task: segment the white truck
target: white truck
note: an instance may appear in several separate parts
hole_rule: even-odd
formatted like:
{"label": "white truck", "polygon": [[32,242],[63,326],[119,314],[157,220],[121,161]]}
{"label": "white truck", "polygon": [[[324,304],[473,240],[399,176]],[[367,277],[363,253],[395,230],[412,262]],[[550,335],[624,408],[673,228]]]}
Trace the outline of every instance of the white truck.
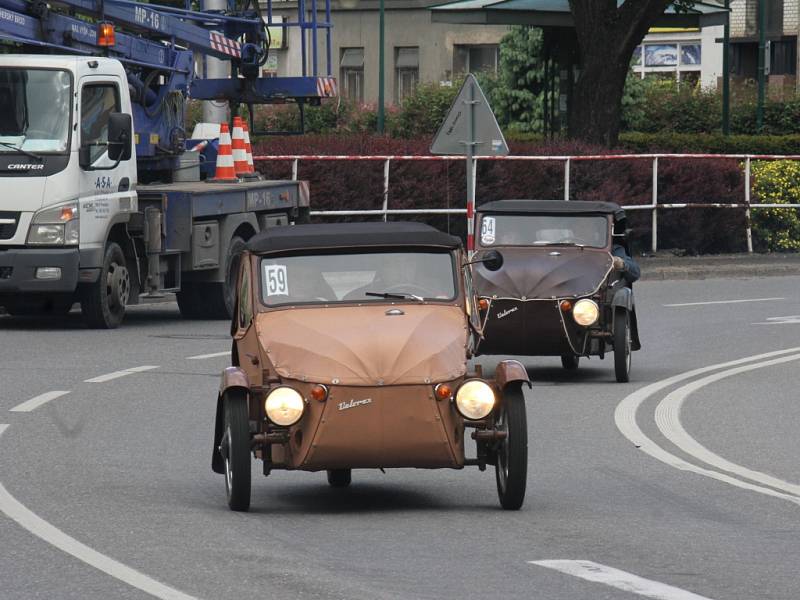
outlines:
{"label": "white truck", "polygon": [[138,186],[131,103],[125,70],[119,61],[107,58],[72,56],[0,55],[0,208],[0,303],[10,314],[64,313],[77,301],[87,322],[93,327],[114,328],[122,322],[126,304],[137,303],[142,293],[176,292],[181,312],[188,317],[226,318],[230,313],[232,265],[247,239],[263,228],[306,218],[309,201],[304,183],[291,181],[215,183],[202,180]]}

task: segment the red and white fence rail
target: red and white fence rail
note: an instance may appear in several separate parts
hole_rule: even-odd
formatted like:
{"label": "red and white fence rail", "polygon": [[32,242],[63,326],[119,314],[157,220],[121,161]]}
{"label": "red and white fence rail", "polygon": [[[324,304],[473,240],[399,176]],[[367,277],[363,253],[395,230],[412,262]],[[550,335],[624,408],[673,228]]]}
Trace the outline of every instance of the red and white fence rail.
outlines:
{"label": "red and white fence rail", "polygon": [[[751,209],[800,209],[799,203],[775,204],[751,203],[751,173],[752,161],[800,160],[800,155],[701,154],[637,154],[558,156],[515,156],[481,157],[473,159],[476,165],[478,161],[523,161],[564,163],[564,200],[570,200],[570,167],[573,162],[646,160],[652,163],[652,198],[650,204],[624,205],[626,211],[650,211],[652,227],[652,252],[658,251],[658,211],[665,210],[695,208],[726,209],[745,209],[747,251],[753,253],[751,218]],[[690,203],[658,203],[658,172],[660,159],[702,160],[715,159],[733,159],[744,163],[744,197],[741,203],[694,202]],[[381,209],[367,210],[323,210],[311,211],[312,216],[329,217],[352,216],[378,216],[386,220],[390,216],[413,215],[467,215],[467,208],[430,209],[392,209],[388,206],[390,182],[390,166],[392,162],[407,161],[465,161],[464,156],[388,155],[256,155],[253,160],[268,161],[292,161],[292,179],[297,180],[300,161],[358,161],[383,162],[383,193]],[[477,168],[472,172],[477,174]]]}

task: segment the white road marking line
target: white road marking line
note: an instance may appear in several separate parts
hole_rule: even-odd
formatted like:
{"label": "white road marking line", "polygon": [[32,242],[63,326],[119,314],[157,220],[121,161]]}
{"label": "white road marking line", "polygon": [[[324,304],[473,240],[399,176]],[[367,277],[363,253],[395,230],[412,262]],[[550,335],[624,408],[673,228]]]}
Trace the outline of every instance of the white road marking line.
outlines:
{"label": "white road marking line", "polygon": [[786,500],[800,505],[800,498],[740,480],[726,474],[696,466],[664,450],[644,434],[636,422],[636,413],[641,404],[651,396],[659,391],[675,384],[712,371],[787,354],[800,352],[800,346],[789,349],[771,352],[691,370],[654,383],[637,390],[623,399],[617,406],[614,416],[616,426],[622,434],[644,452],[662,462],[676,469],[692,472],[741,488]]}
{"label": "white road marking line", "polygon": [[659,600],[711,600],[708,598],[670,585],[640,577],[631,573],[587,560],[544,560],[540,561],[529,561],[529,563],[554,570],[589,581],[604,584],[624,591]]}
{"label": "white road marking line", "polygon": [[800,324],[800,315],[791,315],[793,316],[775,317],[767,318],[765,322],[760,322],[750,323],[753,325],[772,325],[795,324]]}
{"label": "white road marking line", "polygon": [[762,298],[750,299],[728,300],[715,301],[697,302],[685,303],[665,304],[661,306],[665,307],[679,307],[700,306],[722,304],[732,304],[743,303],[786,300],[785,298],[779,297],[775,297],[771,298]]}
{"label": "white road marking line", "polygon": [[187,357],[187,360],[200,360],[218,357],[226,356],[230,356],[230,351],[226,351],[220,352],[215,353],[198,355],[194,356]]}
{"label": "white road marking line", "polygon": [[60,550],[113,577],[152,596],[165,600],[197,600],[196,598],[162,583],[95,550],[73,538],[32,512],[9,493],[0,482],[0,511],[31,533]]}
{"label": "white road marking line", "polygon": [[86,383],[101,383],[129,375],[150,370],[159,368],[158,366],[146,365],[122,370],[98,376],[84,381]]}
{"label": "white road marking line", "polygon": [[7,424],[0,424],[0,436],[2,436],[3,432],[10,426]]}
{"label": "white road marking line", "polygon": [[50,401],[71,393],[68,391],[50,391],[30,399],[22,403],[15,407],[10,409],[11,412],[29,412]]}
{"label": "white road marking line", "polygon": [[784,357],[730,369],[708,376],[685,385],[667,395],[658,405],[655,412],[655,419],[659,429],[665,437],[685,452],[711,466],[745,478],[783,491],[800,497],[800,485],[794,484],[761,472],[750,469],[727,460],[703,446],[685,430],[680,421],[681,409],[688,396],[705,386],[725,378],[753,370],[793,361],[800,360],[800,353]]}

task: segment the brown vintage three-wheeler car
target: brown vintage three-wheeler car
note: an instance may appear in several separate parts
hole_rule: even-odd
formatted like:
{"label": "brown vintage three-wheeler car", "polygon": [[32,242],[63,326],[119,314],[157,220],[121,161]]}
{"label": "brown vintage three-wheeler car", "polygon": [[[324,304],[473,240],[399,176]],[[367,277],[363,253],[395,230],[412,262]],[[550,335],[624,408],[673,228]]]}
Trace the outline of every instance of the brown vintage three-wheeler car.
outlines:
{"label": "brown vintage three-wheeler car", "polygon": [[565,369],[578,368],[580,357],[598,356],[602,359],[610,348],[613,352],[617,382],[629,382],[632,350],[640,349],[632,282],[638,275],[638,267],[631,260],[628,246],[625,213],[618,204],[602,202],[548,200],[501,200],[480,205],[476,213],[477,223],[476,258],[501,253],[502,267],[495,269],[492,263],[476,263],[473,270],[474,284],[478,295],[485,338],[480,345],[480,354],[540,356],[560,356]]}
{"label": "brown vintage three-wheeler car", "polygon": [[[232,366],[224,370],[217,404],[212,469],[224,475],[230,509],[246,511],[251,503],[251,456],[261,459],[265,476],[273,469],[315,471],[326,470],[329,484],[337,488],[351,484],[351,469],[381,469],[393,467],[448,468],[494,465],[500,504],[507,509],[519,509],[524,500],[527,465],[527,427],[522,384],[531,385],[524,367],[517,361],[500,361],[492,378],[484,378],[479,367],[468,368],[481,327],[461,241],[425,225],[413,223],[352,223],[331,225],[301,225],[271,229],[252,238],[240,259],[235,312],[232,324]],[[474,448],[467,458],[467,444]]]}

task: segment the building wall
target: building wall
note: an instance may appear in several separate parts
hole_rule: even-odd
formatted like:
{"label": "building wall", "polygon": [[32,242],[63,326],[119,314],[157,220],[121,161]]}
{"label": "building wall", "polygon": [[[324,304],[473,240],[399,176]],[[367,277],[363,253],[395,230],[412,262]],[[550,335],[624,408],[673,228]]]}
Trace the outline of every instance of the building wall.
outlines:
{"label": "building wall", "polygon": [[[387,6],[385,12],[385,98],[388,105],[395,101],[395,47],[419,47],[419,82],[437,82],[450,80],[453,76],[453,49],[455,45],[498,44],[509,28],[505,26],[456,25],[431,22],[430,11],[424,8],[396,9]],[[332,39],[332,75],[339,78],[339,62],[342,48],[364,48],[364,102],[376,102],[378,97],[378,26],[379,18],[378,11],[373,9],[361,10],[334,10],[332,17],[334,24]],[[288,39],[288,49],[278,51],[278,75],[297,74],[301,72],[300,35],[296,28],[291,28]],[[318,37],[320,71],[325,68],[325,56],[324,35]]]}

